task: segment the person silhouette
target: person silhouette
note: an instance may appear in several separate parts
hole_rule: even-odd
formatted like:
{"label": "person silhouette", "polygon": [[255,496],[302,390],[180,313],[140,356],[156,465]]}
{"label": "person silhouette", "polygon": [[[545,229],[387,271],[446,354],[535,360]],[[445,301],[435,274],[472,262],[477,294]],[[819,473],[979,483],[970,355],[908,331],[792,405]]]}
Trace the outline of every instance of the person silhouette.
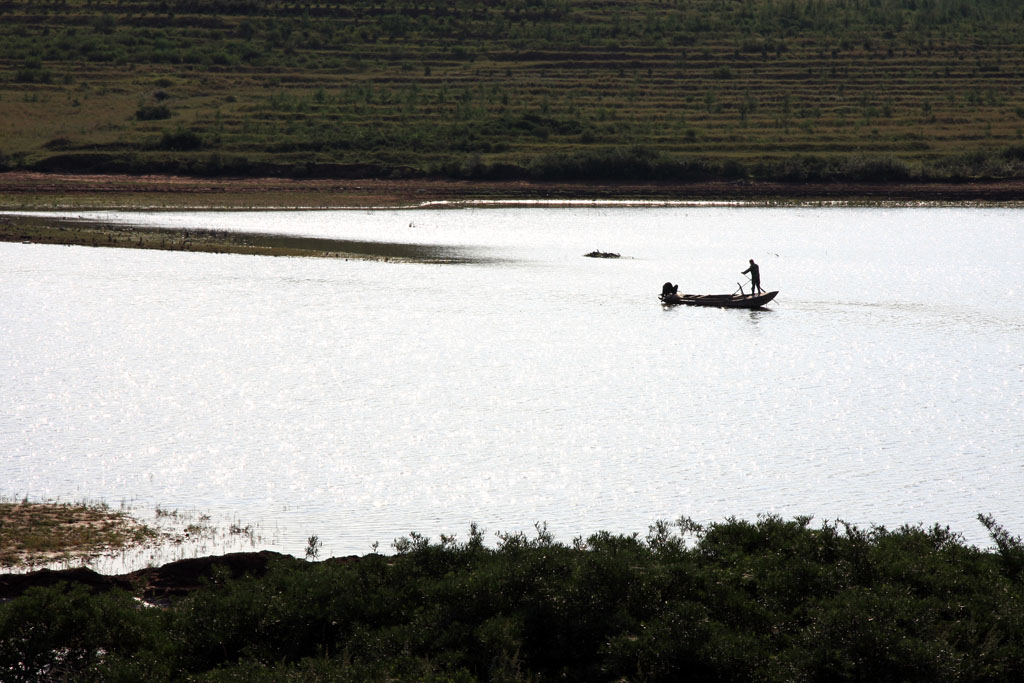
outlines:
{"label": "person silhouette", "polygon": [[742,272],[741,274],[750,274],[751,286],[751,296],[759,292],[763,293],[760,283],[759,266],[755,263],[753,259],[749,260],[750,265],[748,269]]}

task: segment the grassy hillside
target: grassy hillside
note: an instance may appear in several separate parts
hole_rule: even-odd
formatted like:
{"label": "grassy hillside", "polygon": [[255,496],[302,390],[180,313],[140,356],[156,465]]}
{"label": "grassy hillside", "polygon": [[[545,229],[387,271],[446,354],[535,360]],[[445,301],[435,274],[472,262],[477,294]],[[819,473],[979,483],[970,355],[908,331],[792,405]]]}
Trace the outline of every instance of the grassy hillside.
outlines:
{"label": "grassy hillside", "polygon": [[1018,0],[375,0],[278,2],[263,0],[0,0],[0,166],[48,169],[401,176],[423,172],[472,177],[687,179],[713,177],[804,179],[1004,178],[1024,176],[1024,9]]}

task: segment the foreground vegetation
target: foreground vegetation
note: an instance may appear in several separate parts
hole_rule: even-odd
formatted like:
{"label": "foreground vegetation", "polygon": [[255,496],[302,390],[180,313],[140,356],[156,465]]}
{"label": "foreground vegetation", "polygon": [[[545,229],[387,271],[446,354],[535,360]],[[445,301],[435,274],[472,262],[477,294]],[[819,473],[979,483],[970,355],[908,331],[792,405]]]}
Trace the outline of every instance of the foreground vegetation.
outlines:
{"label": "foreground vegetation", "polygon": [[91,594],[78,585],[36,588],[0,606],[0,676],[6,681],[47,679],[252,681],[257,680],[490,680],[1007,681],[1024,679],[1024,544],[987,517],[980,517],[995,541],[995,551],[978,550],[945,528],[858,529],[846,525],[764,517],[753,523],[734,520],[703,526],[687,521],[653,526],[647,538],[600,533],[565,546],[539,525],[536,537],[506,533],[492,549],[474,527],[465,542],[443,537],[438,544],[414,534],[395,543],[396,556],[373,555],[347,562],[279,560],[261,578],[233,578],[217,572],[202,588],[162,609],[144,609],[125,591]]}
{"label": "foreground vegetation", "polygon": [[407,177],[429,173],[448,177],[684,181],[705,178],[844,181],[954,180],[1024,177],[1024,92],[1018,75],[1024,70],[1024,12],[1018,0],[583,0],[396,1],[156,0],[1,0],[0,5],[0,169],[354,177]]}

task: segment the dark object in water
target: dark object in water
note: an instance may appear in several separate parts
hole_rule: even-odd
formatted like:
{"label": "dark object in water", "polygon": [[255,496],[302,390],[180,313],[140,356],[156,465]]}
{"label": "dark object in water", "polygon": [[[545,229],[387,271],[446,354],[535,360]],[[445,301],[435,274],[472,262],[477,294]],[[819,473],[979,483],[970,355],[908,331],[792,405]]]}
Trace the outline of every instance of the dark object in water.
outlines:
{"label": "dark object in water", "polygon": [[733,294],[698,295],[686,294],[663,294],[659,296],[664,305],[684,305],[726,308],[739,308],[748,309],[761,308],[776,297],[778,290],[755,295]]}
{"label": "dark object in water", "polygon": [[604,252],[595,249],[595,251],[588,253],[584,255],[585,257],[596,258],[620,258],[620,253]]}

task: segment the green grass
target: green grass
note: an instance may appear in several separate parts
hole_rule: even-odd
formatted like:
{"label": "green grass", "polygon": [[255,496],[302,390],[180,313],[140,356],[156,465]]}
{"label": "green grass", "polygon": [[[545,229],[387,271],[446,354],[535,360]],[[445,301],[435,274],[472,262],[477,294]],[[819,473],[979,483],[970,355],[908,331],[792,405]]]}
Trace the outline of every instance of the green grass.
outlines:
{"label": "green grass", "polygon": [[489,547],[480,529],[472,528],[465,541],[443,537],[436,543],[415,534],[395,541],[396,555],[321,562],[282,559],[262,578],[231,579],[216,573],[198,590],[163,609],[141,609],[127,593],[89,594],[81,586],[34,589],[0,607],[0,676],[11,681],[61,677],[78,680],[331,681],[547,681],[1021,681],[1024,656],[1024,544],[986,516],[981,518],[996,542],[995,550],[975,549],[946,527],[861,530],[838,522],[812,526],[808,517],[788,521],[769,516],[750,522],[656,524],[646,537],[601,533],[559,544],[542,524],[535,535],[499,533],[497,547]]}
{"label": "green grass", "polygon": [[636,157],[657,161],[648,175],[720,177],[799,178],[827,169],[826,178],[856,176],[958,179],[1020,177],[1024,113],[1024,14],[1014,0],[750,0],[724,3],[713,0],[423,2],[415,0],[388,2],[126,2],[66,0],[54,5],[11,1],[0,6],[0,164],[55,169],[155,170],[213,174],[330,174],[336,165],[373,164],[364,172],[396,176],[429,173],[460,177],[633,177]]}
{"label": "green grass", "polygon": [[[118,509],[113,509],[106,502],[88,501],[64,502],[59,501],[0,498],[0,572],[45,567],[91,566],[108,558],[120,557],[123,562],[129,555],[145,553],[147,563],[179,558],[183,556],[240,550],[264,542],[258,528],[238,521],[212,521],[209,515],[192,510],[181,510],[156,507],[151,516],[122,501]],[[1,668],[0,680],[6,680]]]}
{"label": "green grass", "polygon": [[155,541],[160,535],[158,531],[134,519],[125,510],[113,510],[103,503],[91,503],[25,502],[0,501],[0,568],[76,559],[83,560],[102,554]]}

